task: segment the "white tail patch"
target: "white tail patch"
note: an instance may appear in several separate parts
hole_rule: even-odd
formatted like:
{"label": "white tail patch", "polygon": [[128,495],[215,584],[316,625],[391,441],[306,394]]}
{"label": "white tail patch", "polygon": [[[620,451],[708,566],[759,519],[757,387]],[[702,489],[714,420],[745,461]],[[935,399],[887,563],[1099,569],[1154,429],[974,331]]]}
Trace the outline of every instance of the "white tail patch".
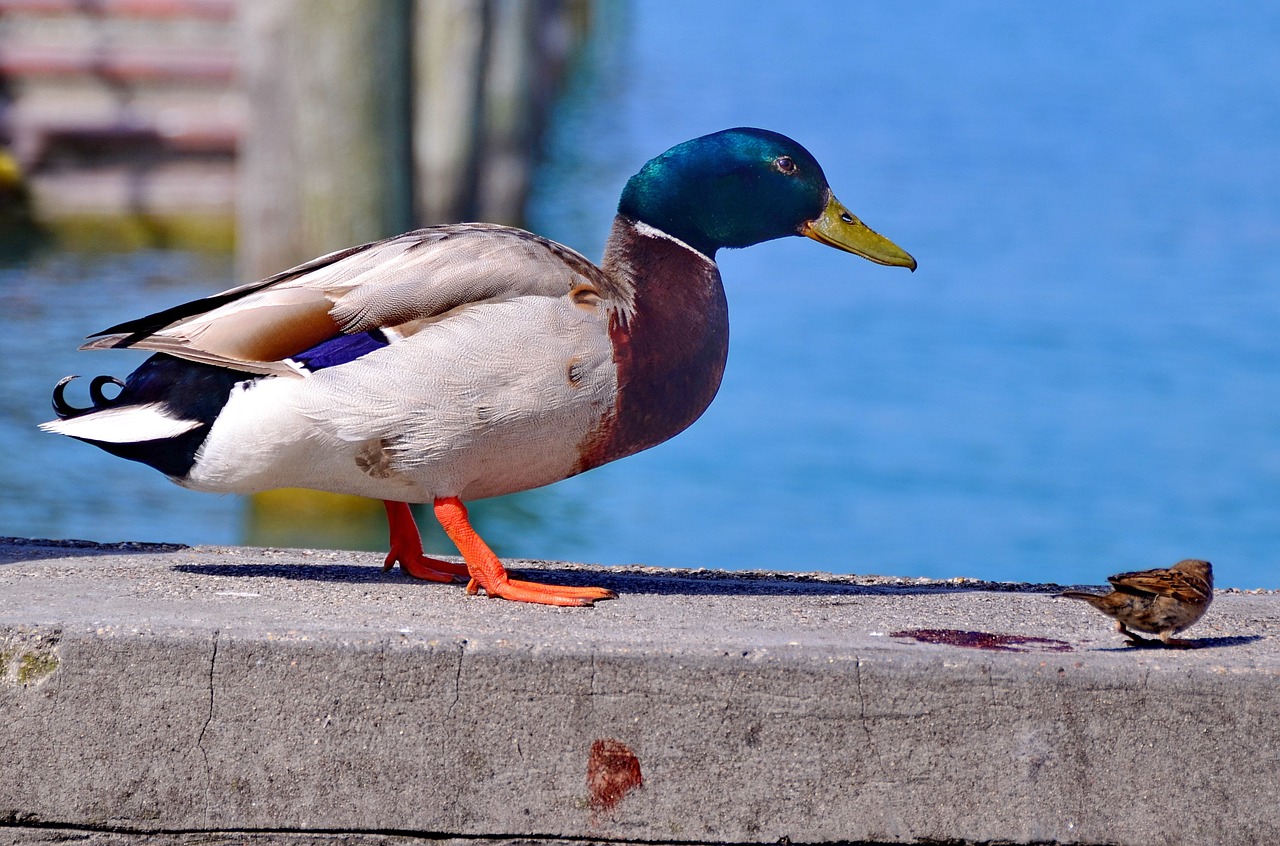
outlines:
{"label": "white tail patch", "polygon": [[164,406],[159,403],[151,403],[98,410],[69,419],[49,421],[38,426],[42,430],[85,440],[109,443],[134,443],[165,439],[179,436],[202,425],[200,421],[187,420],[173,417],[166,413]]}

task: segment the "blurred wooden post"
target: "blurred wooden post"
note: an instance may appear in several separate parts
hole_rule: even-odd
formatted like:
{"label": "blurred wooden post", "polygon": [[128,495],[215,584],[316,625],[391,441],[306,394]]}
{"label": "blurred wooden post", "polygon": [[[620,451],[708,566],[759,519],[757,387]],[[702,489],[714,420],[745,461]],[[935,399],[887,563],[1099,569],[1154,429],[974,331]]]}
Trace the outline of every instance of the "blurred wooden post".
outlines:
{"label": "blurred wooden post", "polygon": [[540,131],[569,49],[585,28],[586,7],[582,0],[415,0],[413,124],[416,204],[418,225],[474,220],[519,225],[522,220]]}
{"label": "blurred wooden post", "polygon": [[514,0],[491,0],[492,34],[486,64],[483,109],[483,145],[481,151],[483,165],[476,187],[476,203],[481,219],[514,225],[520,223],[531,177],[532,161],[531,151],[536,147],[535,130],[543,98],[538,90],[540,55],[538,40],[541,17],[552,4]]}
{"label": "blurred wooden post", "polygon": [[477,219],[474,197],[480,161],[479,153],[482,134],[482,103],[485,60],[489,38],[488,0],[418,0],[415,8],[413,72],[413,144],[418,224],[427,225]]}
{"label": "blurred wooden post", "polygon": [[412,226],[409,82],[411,0],[255,0],[240,4],[243,46],[241,72],[248,105],[247,131],[241,148],[237,248],[242,279],[260,278],[326,252],[404,231]]}

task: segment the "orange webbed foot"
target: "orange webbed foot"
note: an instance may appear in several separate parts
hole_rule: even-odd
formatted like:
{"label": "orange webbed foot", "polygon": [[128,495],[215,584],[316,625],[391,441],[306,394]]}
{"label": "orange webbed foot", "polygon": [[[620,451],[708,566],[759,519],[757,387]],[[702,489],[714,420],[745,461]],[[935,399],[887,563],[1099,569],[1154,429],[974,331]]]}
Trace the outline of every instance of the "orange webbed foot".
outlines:
{"label": "orange webbed foot", "polygon": [[618,598],[613,591],[601,588],[563,586],[511,579],[497,557],[472,528],[465,507],[457,497],[448,497],[435,500],[435,514],[445,531],[457,546],[466,562],[470,578],[466,592],[473,595],[483,590],[487,596],[515,601],[562,606],[590,606],[599,601]]}
{"label": "orange webbed foot", "polygon": [[404,572],[413,578],[440,583],[449,583],[462,580],[470,575],[466,566],[429,557],[424,554],[420,535],[408,504],[401,502],[384,501],[390,532],[390,549],[384,561],[384,572],[399,563]]}
{"label": "orange webbed foot", "polygon": [[591,606],[597,601],[616,599],[617,593],[604,588],[563,586],[506,578],[487,586],[480,583],[476,578],[471,578],[467,587],[468,594],[475,595],[481,590],[491,597],[542,604],[577,607]]}

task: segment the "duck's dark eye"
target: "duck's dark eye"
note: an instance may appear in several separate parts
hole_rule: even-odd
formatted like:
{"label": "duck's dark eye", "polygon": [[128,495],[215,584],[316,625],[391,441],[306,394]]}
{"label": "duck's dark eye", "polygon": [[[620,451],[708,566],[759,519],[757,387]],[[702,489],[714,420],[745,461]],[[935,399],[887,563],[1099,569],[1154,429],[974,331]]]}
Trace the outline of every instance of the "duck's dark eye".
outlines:
{"label": "duck's dark eye", "polygon": [[792,158],[784,155],[775,159],[773,163],[776,169],[781,173],[785,175],[791,175],[795,173],[798,168]]}

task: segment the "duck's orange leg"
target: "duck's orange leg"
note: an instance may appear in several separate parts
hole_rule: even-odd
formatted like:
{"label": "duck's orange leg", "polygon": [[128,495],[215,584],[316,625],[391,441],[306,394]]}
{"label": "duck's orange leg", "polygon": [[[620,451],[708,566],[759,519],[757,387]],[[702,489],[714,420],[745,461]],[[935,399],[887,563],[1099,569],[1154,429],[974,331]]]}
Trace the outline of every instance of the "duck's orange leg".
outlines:
{"label": "duck's orange leg", "polygon": [[397,562],[410,577],[436,582],[455,582],[470,575],[466,566],[428,557],[424,553],[419,531],[408,504],[403,502],[383,501],[387,514],[390,533],[390,550],[384,562],[384,571],[390,570]]}
{"label": "duck's orange leg", "polygon": [[488,596],[518,601],[565,606],[590,606],[596,601],[616,598],[616,593],[607,589],[588,587],[568,587],[511,579],[497,557],[472,528],[464,504],[456,497],[447,497],[434,500],[435,513],[441,525],[460,551],[467,565],[470,576],[467,592],[473,594],[482,588]]}

